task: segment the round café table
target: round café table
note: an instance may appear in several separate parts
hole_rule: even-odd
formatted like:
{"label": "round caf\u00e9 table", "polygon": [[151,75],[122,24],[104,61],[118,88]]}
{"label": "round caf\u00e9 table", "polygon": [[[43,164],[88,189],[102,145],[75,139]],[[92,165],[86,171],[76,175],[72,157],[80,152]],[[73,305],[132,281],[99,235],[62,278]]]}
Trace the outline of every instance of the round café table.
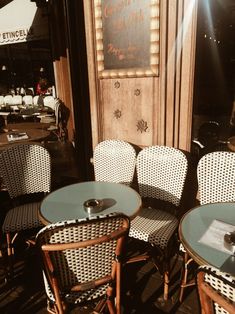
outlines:
{"label": "round caf\u00e9 table", "polygon": [[10,131],[18,131],[25,130],[23,131],[30,129],[42,129],[47,130],[50,126],[51,125],[50,123],[32,122],[23,122],[21,123],[8,123],[6,127],[7,130]]}
{"label": "round caf\u00e9 table", "polygon": [[[121,212],[132,218],[136,216],[142,204],[140,195],[133,189],[123,184],[106,182],[88,181],[90,182],[85,182],[69,185],[54,191],[44,198],[41,204],[39,215],[40,219],[44,224],[55,223],[60,221],[78,219],[89,217],[92,215],[107,214],[115,212]],[[84,202],[91,199],[102,200],[103,204],[102,209],[99,213],[89,214],[84,208]]]}
{"label": "round caf\u00e9 table", "polygon": [[[180,222],[179,227],[179,237],[185,249],[198,265],[204,265],[204,264],[213,266],[234,276],[235,276],[235,257],[228,251],[219,250],[224,248],[223,239],[226,229],[230,232],[232,231],[227,228],[231,228],[235,232],[235,203],[231,202],[224,202],[220,203],[214,203],[198,206],[185,213]],[[226,224],[232,225],[230,227]]]}
{"label": "round caf\u00e9 table", "polygon": [[26,133],[28,137],[27,139],[18,139],[14,141],[9,141],[7,135],[9,135],[16,132],[18,130],[14,130],[14,132],[11,131],[3,133],[0,134],[0,146],[6,146],[6,145],[31,141],[36,141],[34,142],[45,140],[50,134],[50,132],[46,130],[40,129],[22,129],[18,131],[20,132],[18,133]]}

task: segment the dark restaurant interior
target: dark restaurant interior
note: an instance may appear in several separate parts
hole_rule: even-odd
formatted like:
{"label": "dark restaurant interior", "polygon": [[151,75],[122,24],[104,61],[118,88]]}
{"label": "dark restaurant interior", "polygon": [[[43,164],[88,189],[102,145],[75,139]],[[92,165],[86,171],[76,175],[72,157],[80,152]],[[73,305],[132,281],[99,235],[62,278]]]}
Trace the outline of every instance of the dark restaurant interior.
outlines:
{"label": "dark restaurant interior", "polygon": [[[187,314],[192,313],[235,313],[235,216],[233,212],[235,197],[235,6],[234,0],[151,0],[147,1],[99,0],[5,0],[0,3],[0,198],[1,202],[0,275],[0,314],[84,313],[140,314],[151,313]],[[13,10],[20,10],[20,19],[11,23],[1,21],[1,16]],[[118,46],[111,56],[106,43]],[[26,16],[30,11],[33,17],[28,26]],[[4,34],[12,37],[10,43]]]}

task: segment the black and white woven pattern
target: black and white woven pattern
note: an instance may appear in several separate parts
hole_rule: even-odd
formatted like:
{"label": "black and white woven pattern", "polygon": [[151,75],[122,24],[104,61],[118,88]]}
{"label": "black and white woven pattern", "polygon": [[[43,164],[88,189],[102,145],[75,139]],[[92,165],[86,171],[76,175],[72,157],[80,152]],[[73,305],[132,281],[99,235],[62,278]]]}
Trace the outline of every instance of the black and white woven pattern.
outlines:
{"label": "black and white woven pattern", "polygon": [[[233,152],[219,151],[215,151],[217,152],[212,152],[205,155],[199,160],[197,168],[197,176],[199,195],[199,199],[201,206],[209,203],[235,201],[235,155]],[[187,253],[181,242],[179,250],[185,253]],[[184,266],[186,270],[189,266],[190,262],[187,261]]]}
{"label": "black and white woven pattern", "polygon": [[161,146],[152,146],[144,149],[137,155],[137,171],[138,181],[141,197],[150,197],[170,202],[176,206],[179,206],[184,185],[187,169],[187,160],[185,155],[179,150],[173,147]]}
{"label": "black and white woven pattern", "polygon": [[235,201],[235,155],[233,152],[217,151],[205,155],[200,159],[198,164],[197,171],[199,193],[200,203],[205,204],[219,202],[224,202]]}
{"label": "black and white woven pattern", "polygon": [[[115,256],[115,252],[117,240],[111,240],[103,243],[88,246],[84,248],[50,252],[51,258],[58,275],[61,291],[65,291],[77,284],[85,283],[111,274],[112,266]],[[37,236],[37,242],[39,246],[46,244],[55,244],[72,243],[94,239],[105,236],[122,227],[127,217],[121,214],[113,214],[107,215],[102,215],[88,219],[74,220],[49,225],[40,230]],[[105,294],[108,284],[96,288],[78,292],[65,293],[64,299],[70,303],[79,303],[95,299]],[[44,280],[47,296],[51,301],[55,301],[52,291],[44,272]]]}
{"label": "black and white woven pattern", "polygon": [[129,185],[132,183],[133,178],[135,169],[136,161],[136,154],[135,150],[132,145],[124,141],[120,140],[106,140],[101,142],[95,147],[93,159],[94,163],[95,181],[104,181],[108,182],[121,183]]}
{"label": "black and white woven pattern", "polygon": [[0,172],[8,191],[11,198],[26,194],[41,192],[50,192],[51,176],[51,171],[50,156],[48,151],[43,147],[39,145],[33,144],[28,144],[17,144],[4,150],[0,155]]}
{"label": "black and white woven pattern", "polygon": [[[235,155],[233,152],[217,151],[216,152],[212,152],[205,155],[200,159],[197,168],[197,175],[199,195],[199,200],[201,205],[212,203],[221,202],[231,202],[235,201]],[[182,244],[180,244],[180,251],[186,252]]]}
{"label": "black and white woven pattern", "polygon": [[12,209],[8,211],[6,216],[2,227],[3,233],[16,232],[20,232],[18,231],[24,230],[41,227],[43,226],[38,217],[38,212],[40,208],[40,202],[36,202],[34,203],[30,203],[15,207]]}
{"label": "black and white woven pattern", "polygon": [[[0,172],[7,189],[11,198],[28,194],[42,192],[46,193],[50,191],[51,181],[51,161],[49,153],[44,147],[36,144],[16,144],[16,145],[9,147],[0,154]],[[15,232],[28,229],[35,228],[42,226],[38,216],[38,211],[41,203],[30,203],[17,206],[8,211],[5,218],[2,229],[4,233]]]}
{"label": "black and white woven pattern", "polygon": [[[142,197],[146,197],[158,199],[165,201],[177,206],[180,204],[181,197],[186,176],[188,164],[186,156],[179,150],[171,147],[161,146],[153,146],[142,150],[137,157],[137,175],[140,193]],[[158,208],[143,208],[140,212],[138,216],[131,221],[131,226],[129,236],[159,246],[164,249],[178,225],[178,220],[171,214]]]}
{"label": "black and white woven pattern", "polygon": [[[220,271],[216,268],[211,266],[204,265],[199,267],[197,272],[203,272],[205,273],[204,277],[204,281],[207,283],[216,291],[222,296],[226,299],[231,301],[234,305],[234,314],[235,312],[235,278],[228,274]],[[214,309],[216,314],[232,314],[230,313],[229,313],[219,305],[216,303],[214,303]]]}
{"label": "black and white woven pattern", "polygon": [[178,225],[178,220],[171,214],[156,208],[143,208],[138,216],[131,222],[131,226],[129,236],[143,241],[148,242],[152,245],[158,246],[163,250],[165,249],[169,240],[176,229]]}

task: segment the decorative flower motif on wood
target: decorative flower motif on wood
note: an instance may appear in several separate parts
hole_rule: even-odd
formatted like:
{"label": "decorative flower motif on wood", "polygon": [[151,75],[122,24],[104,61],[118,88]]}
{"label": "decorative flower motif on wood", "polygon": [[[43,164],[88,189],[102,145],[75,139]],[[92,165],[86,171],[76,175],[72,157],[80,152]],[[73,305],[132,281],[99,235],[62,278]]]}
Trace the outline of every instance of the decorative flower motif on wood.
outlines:
{"label": "decorative flower motif on wood", "polygon": [[118,109],[117,108],[114,112],[114,117],[117,119],[121,118],[122,112]]}
{"label": "decorative flower motif on wood", "polygon": [[141,92],[140,89],[136,89],[134,92],[135,97],[136,96],[139,96]]}
{"label": "decorative flower motif on wood", "polygon": [[116,81],[114,84],[114,86],[116,89],[120,88],[120,82]]}
{"label": "decorative flower motif on wood", "polygon": [[147,122],[142,119],[138,121],[136,127],[137,125],[137,131],[140,131],[142,134],[142,132],[146,132],[148,128]]}

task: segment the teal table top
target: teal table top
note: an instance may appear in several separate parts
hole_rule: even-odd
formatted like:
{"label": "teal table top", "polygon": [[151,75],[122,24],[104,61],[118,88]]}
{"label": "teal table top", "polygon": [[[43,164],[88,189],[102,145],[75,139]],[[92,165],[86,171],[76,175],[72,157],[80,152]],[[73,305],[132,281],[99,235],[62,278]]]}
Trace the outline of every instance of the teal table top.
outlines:
{"label": "teal table top", "polygon": [[89,213],[84,208],[84,202],[90,199],[96,199],[101,200],[103,204],[102,209],[99,213],[90,214],[92,215],[107,214],[115,212],[122,212],[131,218],[135,216],[139,210],[142,204],[140,195],[133,189],[125,185],[116,183],[90,181],[89,182],[85,182],[69,185],[54,191],[44,198],[41,204],[39,216],[41,220],[44,224],[53,223],[66,220],[79,219],[89,217]]}
{"label": "teal table top", "polygon": [[[206,264],[214,266],[221,270],[229,273],[235,276],[235,257],[228,251],[224,250],[223,237],[228,227],[228,232],[235,231],[235,203],[231,202],[226,202],[224,203],[216,203],[198,206],[186,213],[181,219],[179,227],[179,233],[180,239],[184,247],[191,257],[200,265]],[[219,249],[221,245],[222,250]]]}

